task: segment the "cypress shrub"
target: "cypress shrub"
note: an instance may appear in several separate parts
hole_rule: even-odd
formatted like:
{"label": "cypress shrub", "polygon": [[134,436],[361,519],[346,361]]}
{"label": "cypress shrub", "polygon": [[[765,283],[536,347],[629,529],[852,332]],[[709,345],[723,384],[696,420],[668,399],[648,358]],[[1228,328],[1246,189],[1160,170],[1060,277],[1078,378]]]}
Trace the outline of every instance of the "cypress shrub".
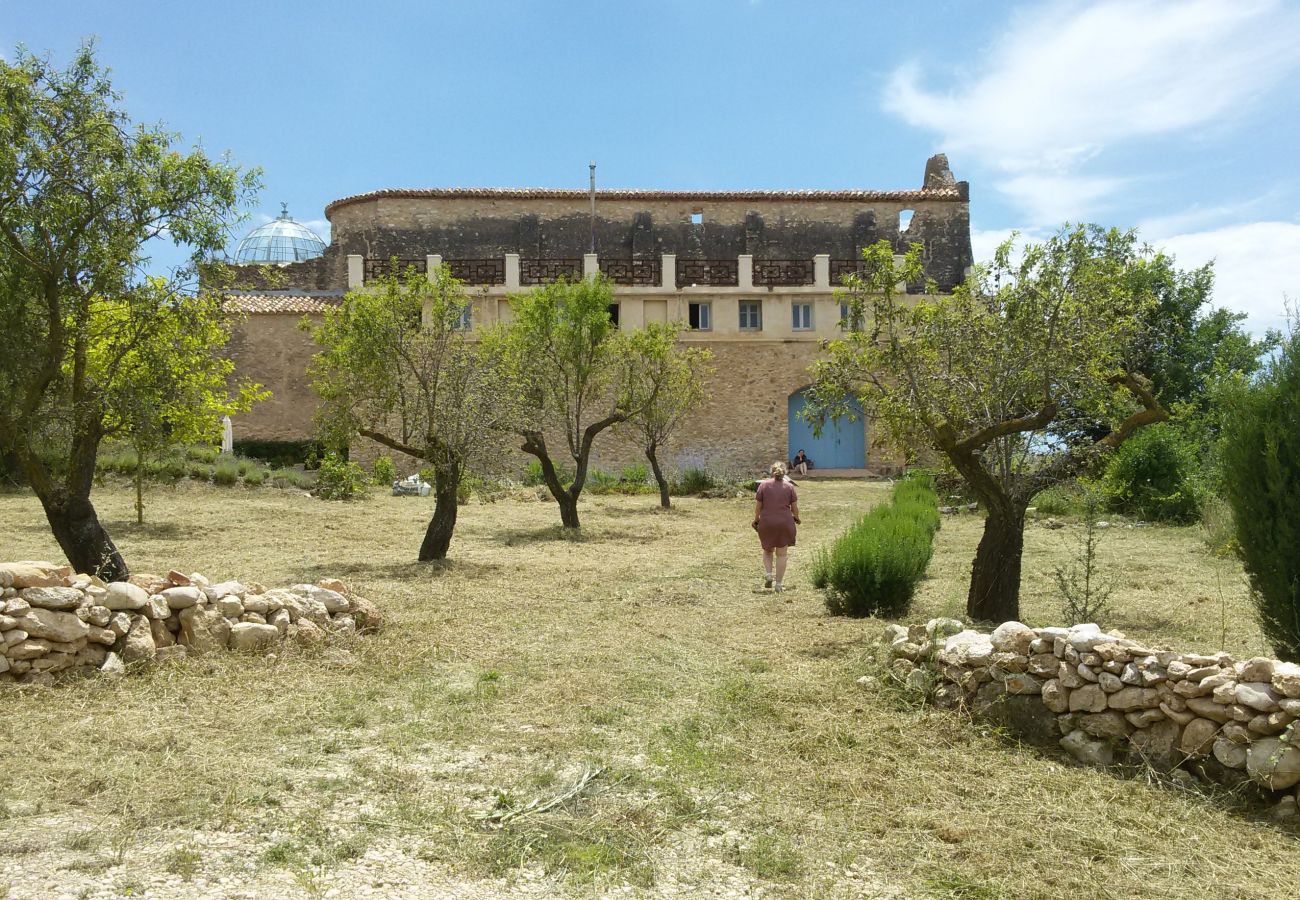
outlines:
{"label": "cypress shrub", "polygon": [[816,587],[826,589],[826,606],[834,615],[898,617],[905,613],[918,583],[923,576],[933,554],[933,538],[940,524],[936,495],[928,479],[909,478],[896,485],[890,502],[873,508],[830,546],[819,550],[813,561],[812,580]]}
{"label": "cypress shrub", "polygon": [[1263,632],[1281,659],[1300,663],[1300,330],[1294,325],[1276,357],[1268,363],[1259,379],[1253,385],[1240,381],[1228,387],[1220,398],[1223,423],[1220,453],[1225,494],[1233,512],[1239,553],[1250,579],[1253,599]]}

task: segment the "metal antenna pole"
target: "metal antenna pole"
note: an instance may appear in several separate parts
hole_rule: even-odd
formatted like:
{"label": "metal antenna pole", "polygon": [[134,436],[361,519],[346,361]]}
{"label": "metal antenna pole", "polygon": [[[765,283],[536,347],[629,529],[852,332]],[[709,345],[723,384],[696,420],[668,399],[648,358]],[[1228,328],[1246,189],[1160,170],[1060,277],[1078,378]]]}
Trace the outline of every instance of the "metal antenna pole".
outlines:
{"label": "metal antenna pole", "polygon": [[594,254],[596,250],[595,214],[596,206],[596,186],[595,175],[596,163],[593,161],[589,163],[589,169],[590,185],[589,189],[590,203],[590,252]]}

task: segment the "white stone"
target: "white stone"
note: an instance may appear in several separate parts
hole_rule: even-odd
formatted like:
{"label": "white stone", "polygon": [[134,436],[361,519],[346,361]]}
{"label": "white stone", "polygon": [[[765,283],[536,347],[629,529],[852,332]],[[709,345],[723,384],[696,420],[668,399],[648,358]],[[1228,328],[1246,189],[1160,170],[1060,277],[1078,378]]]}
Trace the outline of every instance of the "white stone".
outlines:
{"label": "white stone", "polygon": [[86,637],[89,633],[87,625],[75,613],[34,608],[26,614],[18,618],[18,627],[34,638],[42,638],[54,641],[67,642]]}
{"label": "white stone", "polygon": [[148,603],[149,595],[143,588],[129,582],[112,582],[107,585],[106,592],[100,604],[114,611],[137,610],[143,607]]}
{"label": "white stone", "polygon": [[204,604],[207,598],[204,592],[198,587],[190,585],[184,585],[165,589],[160,592],[167,602],[170,609],[175,610],[181,610]]}
{"label": "white stone", "polygon": [[1236,702],[1262,712],[1272,712],[1281,709],[1278,702],[1280,698],[1269,683],[1261,682],[1245,682],[1235,685],[1234,698]]}
{"label": "white stone", "polygon": [[58,586],[59,587],[35,587],[23,589],[20,593],[21,597],[33,607],[51,610],[73,610],[80,606],[84,596],[82,592],[75,588]]}
{"label": "white stone", "polygon": [[1265,737],[1252,743],[1249,748],[1247,759],[1247,771],[1257,782],[1272,790],[1282,790],[1300,783],[1300,749],[1277,738]]}
{"label": "white stone", "polygon": [[156,645],[148,619],[141,615],[133,616],[131,626],[125,638],[121,654],[123,661],[129,663],[140,661],[149,661],[153,659],[156,651]]}
{"label": "white stone", "polygon": [[273,625],[247,622],[240,622],[230,628],[229,646],[232,650],[248,652],[268,649],[278,644],[280,637],[280,631]]}
{"label": "white stone", "polygon": [[939,661],[955,665],[977,665],[987,662],[995,650],[988,635],[972,630],[965,630],[947,638],[939,655]]}
{"label": "white stone", "polygon": [[120,657],[115,652],[109,652],[103,663],[100,667],[100,673],[106,677],[114,679],[122,677],[125,673],[125,667]]}
{"label": "white stone", "polygon": [[244,608],[242,603],[239,598],[232,595],[228,595],[216,600],[216,608],[220,613],[228,618],[237,618],[243,614]]}
{"label": "white stone", "polygon": [[1282,696],[1293,699],[1300,699],[1300,664],[1281,662],[1277,662],[1274,667],[1271,683],[1274,689]]}
{"label": "white stone", "polygon": [[1080,653],[1090,651],[1099,644],[1115,641],[1115,636],[1102,631],[1095,623],[1084,623],[1068,628],[1066,639],[1071,647]]}
{"label": "white stone", "polygon": [[[288,589],[293,593],[315,600],[323,604],[328,613],[333,614],[347,611],[349,604],[348,599],[338,592],[313,585],[305,584],[297,584]],[[918,643],[924,639],[925,635],[923,627],[917,626],[919,633],[914,637]]]}
{"label": "white stone", "polygon": [[1037,638],[1037,634],[1027,626],[1019,622],[1009,621],[996,627],[989,637],[995,651],[1027,654],[1030,643]]}
{"label": "white stone", "polygon": [[1111,765],[1114,761],[1113,751],[1107,743],[1092,739],[1081,728],[1072,731],[1059,741],[1060,746],[1075,759],[1084,764],[1103,767]]}

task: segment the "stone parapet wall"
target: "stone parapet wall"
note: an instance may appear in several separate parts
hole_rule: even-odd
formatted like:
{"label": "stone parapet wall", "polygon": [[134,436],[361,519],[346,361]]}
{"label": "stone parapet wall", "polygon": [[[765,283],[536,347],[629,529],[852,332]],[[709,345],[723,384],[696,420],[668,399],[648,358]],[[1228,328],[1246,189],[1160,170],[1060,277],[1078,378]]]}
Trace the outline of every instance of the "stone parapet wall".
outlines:
{"label": "stone parapet wall", "polygon": [[886,627],[890,672],[914,689],[929,691],[938,707],[970,709],[974,714],[994,718],[1028,741],[1055,744],[1082,763],[1105,766],[1121,762],[1142,762],[1164,772],[1187,772],[1203,780],[1233,786],[1252,782],[1276,797],[1281,815],[1294,816],[1300,791],[1300,665],[1264,658],[1237,660],[1225,653],[1197,654],[1155,648],[1087,623],[1068,628],[1030,628],[1018,622],[1006,622],[988,634],[968,629],[955,619],[934,619],[924,625]]}
{"label": "stone parapet wall", "polygon": [[0,681],[49,682],[56,673],[96,669],[107,675],[121,675],[131,663],[179,659],[189,654],[220,650],[267,653],[287,641],[307,646],[323,643],[331,633],[351,634],[380,627],[378,608],[333,578],[271,591],[258,584],[229,581],[214,584],[200,574],[132,575],[128,581],[107,583],[93,576],[74,573],[70,567],[43,562],[0,563]]}

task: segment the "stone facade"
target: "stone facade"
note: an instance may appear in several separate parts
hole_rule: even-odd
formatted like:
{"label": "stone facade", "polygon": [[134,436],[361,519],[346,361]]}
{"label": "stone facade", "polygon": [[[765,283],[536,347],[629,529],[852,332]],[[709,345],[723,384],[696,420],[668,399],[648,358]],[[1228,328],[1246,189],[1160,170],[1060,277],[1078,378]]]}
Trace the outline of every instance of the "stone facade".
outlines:
{"label": "stone facade", "polygon": [[[810,383],[808,370],[824,343],[840,334],[840,305],[834,287],[866,247],[884,238],[901,250],[915,240],[924,246],[926,277],[944,291],[960,282],[971,263],[968,185],[955,181],[942,154],[929,160],[922,189],[898,191],[730,192],[598,191],[593,219],[587,192],[542,190],[386,190],[337,200],[327,208],[333,240],[322,258],[282,269],[287,288],[235,296],[233,307],[248,313],[231,348],[240,373],[269,387],[275,398],[235,420],[236,439],[300,439],[310,436],[313,399],[304,374],[312,349],[309,337],[295,327],[300,316],[318,314],[395,257],[424,270],[441,262],[486,276],[469,279],[475,328],[511,319],[510,295],[529,286],[529,273],[590,275],[614,263],[638,266],[644,278],[615,287],[620,328],[635,328],[651,321],[697,323],[707,307],[708,326],[685,332],[683,340],[711,348],[715,366],[706,407],[687,423],[670,455],[672,466],[701,465],[724,471],[754,471],[791,454],[789,420],[791,396]],[[842,429],[865,429],[865,457],[850,467],[880,471],[897,466],[898,455],[873,445],[869,421],[838,425]],[[610,437],[598,441],[594,461],[603,468],[617,468],[638,458],[635,450]],[[258,274],[250,272],[246,284],[257,285]]]}

